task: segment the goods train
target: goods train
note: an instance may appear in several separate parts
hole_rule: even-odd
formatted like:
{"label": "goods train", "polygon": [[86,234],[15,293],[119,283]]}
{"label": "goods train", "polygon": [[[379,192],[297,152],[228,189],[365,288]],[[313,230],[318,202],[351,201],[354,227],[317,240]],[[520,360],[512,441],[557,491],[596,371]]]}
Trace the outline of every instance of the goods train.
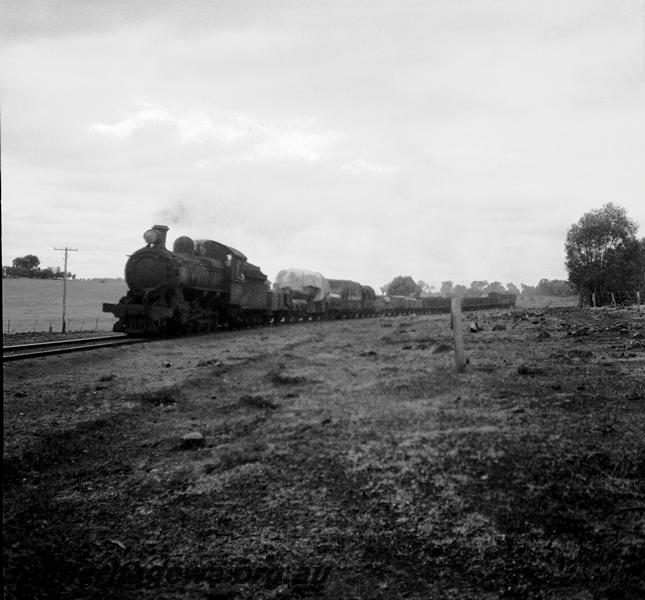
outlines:
{"label": "goods train", "polygon": [[[166,246],[168,226],[155,225],[143,235],[146,245],[133,253],[126,262],[125,275],[128,292],[118,303],[105,303],[102,310],[113,314],[118,318],[113,331],[137,335],[156,336],[177,335],[209,331],[222,327],[235,327],[327,318],[348,318],[409,313],[449,312],[450,300],[446,298],[412,298],[401,296],[377,296],[372,288],[353,281],[328,279],[316,272],[292,268],[279,271],[272,289],[260,267],[248,262],[244,254],[230,246],[211,240],[196,240],[183,236],[176,239],[171,252]],[[488,298],[464,298],[463,310],[507,307],[515,306],[515,296],[511,294],[490,294]]]}

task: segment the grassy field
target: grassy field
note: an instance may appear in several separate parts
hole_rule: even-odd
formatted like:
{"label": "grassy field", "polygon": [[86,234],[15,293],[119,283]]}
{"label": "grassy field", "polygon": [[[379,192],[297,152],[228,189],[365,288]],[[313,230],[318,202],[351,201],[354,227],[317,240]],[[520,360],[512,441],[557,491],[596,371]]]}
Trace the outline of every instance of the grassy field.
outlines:
{"label": "grassy field", "polygon": [[[60,332],[62,323],[62,308],[63,280],[9,279],[2,279],[3,303],[2,329],[4,334],[38,331],[47,331]],[[104,283],[99,280],[67,280],[67,290],[66,327],[68,331],[85,331],[90,330],[111,331],[115,319],[112,315],[102,312],[102,302],[117,302],[126,292],[125,281],[106,280]]]}
{"label": "grassy field", "polygon": [[232,331],[6,364],[4,370],[3,535],[4,597],[8,599],[255,600],[640,600],[645,599],[645,440],[645,392],[641,383],[645,364],[645,314],[637,309],[564,308],[483,311],[464,317],[464,348],[469,361],[465,373],[456,373],[448,314],[327,321]]}

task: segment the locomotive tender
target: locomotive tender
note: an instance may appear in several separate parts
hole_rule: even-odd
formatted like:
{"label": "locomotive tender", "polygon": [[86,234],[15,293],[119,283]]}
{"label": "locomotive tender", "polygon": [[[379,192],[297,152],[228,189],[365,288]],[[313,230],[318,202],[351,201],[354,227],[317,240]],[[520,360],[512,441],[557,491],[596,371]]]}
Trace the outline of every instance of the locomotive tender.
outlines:
{"label": "locomotive tender", "polygon": [[[372,288],[353,281],[327,279],[319,273],[300,269],[285,269],[279,272],[271,291],[266,276],[259,267],[248,262],[246,256],[234,248],[213,240],[193,240],[186,236],[176,238],[171,252],[166,246],[167,225],[155,225],[143,235],[146,245],[133,253],[126,262],[125,275],[128,292],[119,302],[103,304],[103,311],[114,314],[118,318],[113,331],[137,335],[155,336],[176,335],[215,330],[220,327],[236,327],[314,319],[357,317],[414,313],[449,312],[450,298],[433,298],[377,297]],[[515,306],[515,295],[498,294],[487,298],[465,299],[464,310]]]}

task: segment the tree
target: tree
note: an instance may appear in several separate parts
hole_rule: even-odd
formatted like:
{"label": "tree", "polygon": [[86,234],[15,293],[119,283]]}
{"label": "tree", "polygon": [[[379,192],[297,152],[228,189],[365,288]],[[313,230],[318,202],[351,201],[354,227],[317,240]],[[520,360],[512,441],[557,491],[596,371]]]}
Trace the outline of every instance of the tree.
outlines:
{"label": "tree", "polygon": [[40,263],[39,257],[31,254],[24,256],[15,258],[12,262],[12,267],[3,267],[3,275],[11,277],[38,277],[40,270],[38,267]]}
{"label": "tree", "polygon": [[467,295],[468,289],[465,285],[459,284],[457,284],[452,287],[451,291],[451,295],[456,296],[463,297]]}
{"label": "tree", "polygon": [[489,285],[488,281],[484,280],[477,281],[472,281],[469,289],[468,290],[469,295],[477,297],[477,296],[481,296],[486,295],[484,291],[487,287]]}
{"label": "tree", "polygon": [[423,281],[419,280],[416,285],[417,285],[418,296],[428,297],[431,296],[433,291],[434,287]]}
{"label": "tree", "polygon": [[450,296],[453,286],[453,282],[449,280],[447,281],[443,281],[440,288],[440,292],[441,296],[447,297]]}
{"label": "tree", "polygon": [[[39,267],[40,263],[40,259],[34,255],[30,254],[25,256],[15,258],[12,262],[12,266],[2,266],[2,273],[3,277],[23,277],[28,278],[51,279],[61,278],[64,275],[59,266],[54,269],[50,267],[42,269]],[[75,275],[71,273],[67,273],[67,277],[74,279]]]}
{"label": "tree", "polygon": [[572,286],[568,281],[560,280],[549,280],[543,277],[536,286],[536,291],[538,295],[547,296],[553,296],[564,297],[573,295]]}
{"label": "tree", "polygon": [[498,280],[491,283],[483,290],[485,294],[496,293],[502,294],[506,293],[506,290],[502,284]]}
{"label": "tree", "polygon": [[608,252],[607,261],[607,275],[605,279],[605,291],[624,291],[638,289],[643,289],[643,285],[645,280],[645,237],[641,240],[634,239],[625,243],[623,247]]}
{"label": "tree", "polygon": [[520,294],[520,291],[514,283],[510,282],[506,284],[506,288],[508,293],[518,295]]}
{"label": "tree", "polygon": [[13,260],[13,267],[18,270],[23,270],[28,272],[33,271],[37,269],[40,263],[40,259],[36,256],[31,254],[29,254],[23,257],[18,257]]}
{"label": "tree", "polygon": [[640,253],[636,236],[638,225],[628,217],[625,209],[612,203],[607,203],[601,208],[586,213],[569,229],[565,243],[566,263],[570,282],[576,286],[581,294],[622,289],[632,286],[634,281],[639,279],[639,267],[642,272],[642,264],[637,257]]}
{"label": "tree", "polygon": [[522,298],[529,298],[533,297],[536,293],[536,287],[522,283],[520,284],[521,290],[521,294],[520,294]]}
{"label": "tree", "polygon": [[412,277],[408,275],[409,276],[396,276],[388,286],[388,293],[390,296],[394,296],[398,295],[407,296],[419,295],[420,290]]}

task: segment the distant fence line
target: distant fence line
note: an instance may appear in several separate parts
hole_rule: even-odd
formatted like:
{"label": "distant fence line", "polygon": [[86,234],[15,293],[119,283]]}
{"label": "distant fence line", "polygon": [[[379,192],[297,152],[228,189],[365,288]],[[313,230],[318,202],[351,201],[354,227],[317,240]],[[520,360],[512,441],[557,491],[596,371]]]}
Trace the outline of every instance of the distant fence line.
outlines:
{"label": "distant fence line", "polygon": [[640,305],[645,299],[645,294],[639,290],[627,291],[605,291],[593,293],[585,293],[580,296],[582,306],[598,307],[603,306],[611,306]]}
{"label": "distant fence line", "polygon": [[[3,319],[2,324],[2,330],[4,335],[19,333],[44,332],[60,333],[62,330],[62,322],[60,318],[56,319],[44,319]],[[113,317],[106,317],[102,317],[78,319],[74,318],[66,319],[66,331],[71,332],[94,331],[112,331],[115,320]]]}

